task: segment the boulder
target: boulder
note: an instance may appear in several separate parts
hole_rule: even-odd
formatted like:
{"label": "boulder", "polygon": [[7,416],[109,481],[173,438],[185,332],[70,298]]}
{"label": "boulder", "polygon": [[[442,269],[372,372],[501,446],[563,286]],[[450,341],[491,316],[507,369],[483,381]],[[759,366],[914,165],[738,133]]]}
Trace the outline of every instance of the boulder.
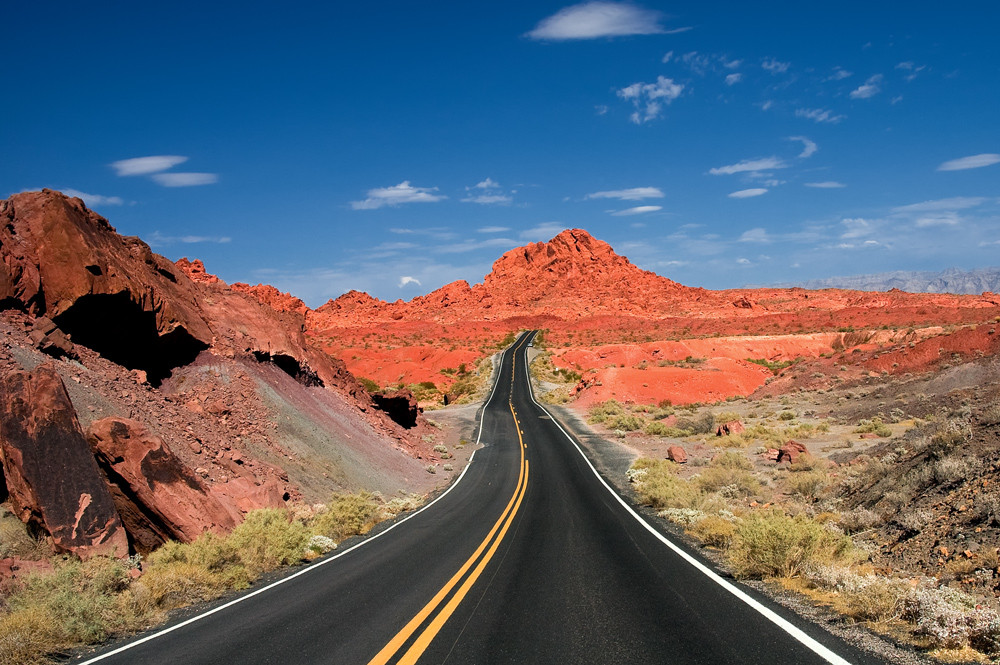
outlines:
{"label": "boulder", "polygon": [[685,450],[680,446],[668,446],[667,453],[667,459],[679,464],[683,464],[687,462],[687,456]]}
{"label": "boulder", "polygon": [[720,425],[717,429],[716,436],[729,436],[729,435],[742,433],[746,429],[740,420],[734,420]]}
{"label": "boulder", "polygon": [[795,463],[801,455],[809,453],[803,444],[793,440],[789,440],[779,451],[777,461],[778,462],[788,461],[790,463]]}
{"label": "boulder", "polygon": [[181,462],[161,438],[151,433],[140,422],[118,417],[110,417],[96,421],[88,428],[87,439],[101,469],[107,477],[117,508],[137,550],[149,551],[169,539],[190,542],[207,530],[219,533],[231,530],[238,520],[209,489],[194,472]]}
{"label": "boulder", "polygon": [[46,317],[38,317],[35,321],[29,335],[32,342],[40,351],[56,358],[63,357],[77,358],[72,342],[65,333],[59,329],[53,321]]}
{"label": "boulder", "polygon": [[129,551],[127,535],[109,490],[84,438],[76,414],[61,378],[52,364],[44,364],[29,372],[12,372],[0,379],[0,456],[13,510],[23,522],[50,536],[54,551],[74,553],[84,559],[94,555],[126,556]]}

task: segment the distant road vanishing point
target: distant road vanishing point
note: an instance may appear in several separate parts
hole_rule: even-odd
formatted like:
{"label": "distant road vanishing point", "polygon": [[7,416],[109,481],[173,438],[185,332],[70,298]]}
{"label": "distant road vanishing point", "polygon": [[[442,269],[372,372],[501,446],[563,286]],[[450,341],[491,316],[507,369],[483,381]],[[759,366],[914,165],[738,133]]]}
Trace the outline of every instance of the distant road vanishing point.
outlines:
{"label": "distant road vanishing point", "polygon": [[528,332],[504,352],[494,388],[483,408],[478,441],[483,445],[459,480],[426,508],[350,548],[199,614],[180,617],[164,628],[111,646],[77,663],[331,664],[448,663],[661,663],[684,664],[763,663],[883,663],[712,570],[693,551],[674,543],[640,516],[599,477],[574,440],[534,398],[527,372],[527,350],[534,333]]}

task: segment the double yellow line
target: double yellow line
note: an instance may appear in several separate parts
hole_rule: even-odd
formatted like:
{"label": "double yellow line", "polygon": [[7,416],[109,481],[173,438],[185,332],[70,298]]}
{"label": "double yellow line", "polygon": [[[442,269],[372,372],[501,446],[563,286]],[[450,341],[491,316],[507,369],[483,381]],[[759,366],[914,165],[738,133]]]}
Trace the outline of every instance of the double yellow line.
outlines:
{"label": "double yellow line", "polygon": [[[503,512],[486,537],[453,577],[435,595],[389,642],[367,665],[385,665],[391,660],[436,611],[436,614],[397,661],[401,665],[411,665],[416,663],[474,585],[494,555],[510,527],[521,504],[527,487],[529,466],[525,454],[526,447],[514,407],[511,400],[509,404],[518,435],[520,455],[520,465],[518,483],[511,498]],[[461,582],[460,586],[445,604],[441,606],[452,591]],[[466,575],[474,565],[472,572]]]}

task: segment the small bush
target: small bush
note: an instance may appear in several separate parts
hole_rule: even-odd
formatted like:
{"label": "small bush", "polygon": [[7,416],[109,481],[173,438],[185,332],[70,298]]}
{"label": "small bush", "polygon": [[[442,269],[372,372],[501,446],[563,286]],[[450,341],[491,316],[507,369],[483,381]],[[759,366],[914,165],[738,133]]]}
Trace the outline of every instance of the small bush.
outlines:
{"label": "small bush", "polygon": [[381,389],[378,383],[373,380],[366,377],[357,377],[358,381],[367,392],[371,393],[375,393],[380,391]]}
{"label": "small bush", "polygon": [[692,434],[707,434],[712,432],[715,427],[715,418],[709,411],[696,418],[685,418],[678,421],[677,426],[679,429],[686,430]]}
{"label": "small bush", "polygon": [[717,466],[710,466],[697,477],[692,480],[702,492],[718,492],[729,498],[742,498],[752,496],[758,493],[760,489],[760,484],[751,472],[742,469]]}
{"label": "small bush", "polygon": [[750,515],[737,529],[729,553],[730,561],[737,576],[750,578],[789,577],[801,572],[806,565],[828,563],[851,559],[854,553],[853,544],[848,537],[834,533],[818,523],[802,515],[791,517],[777,511],[768,511]]}
{"label": "small bush", "polygon": [[858,428],[854,429],[854,433],[873,433],[882,438],[887,438],[892,436],[892,430],[886,425],[880,417],[877,416],[869,420],[862,420]]}
{"label": "small bush", "polygon": [[722,549],[726,549],[730,546],[735,535],[737,527],[733,522],[717,515],[710,515],[690,526],[687,530],[705,545]]}
{"label": "small bush", "polygon": [[356,494],[335,494],[330,500],[325,510],[318,515],[313,522],[312,529],[315,533],[329,537],[338,542],[355,535],[362,535],[368,532],[379,520],[379,507],[371,493],[361,492]]}
{"label": "small bush", "polygon": [[592,407],[589,412],[589,419],[591,423],[604,423],[610,418],[620,416],[625,414],[624,406],[616,400],[608,400]]}
{"label": "small bush", "polygon": [[646,458],[640,458],[634,463],[630,473],[642,502],[658,510],[673,508],[698,508],[700,503],[700,494],[696,488],[676,475],[676,464],[666,460],[654,460]]}
{"label": "small bush", "polygon": [[644,423],[643,419],[637,416],[629,414],[625,414],[616,417],[609,423],[609,427],[616,430],[621,430],[626,432],[631,431],[637,431],[643,428]]}
{"label": "small bush", "polygon": [[780,421],[789,421],[794,420],[796,416],[794,412],[785,410],[781,412],[778,417]]}
{"label": "small bush", "polygon": [[646,434],[654,436],[667,436],[668,434],[673,428],[667,426],[661,422],[654,421],[647,424],[644,430]]}
{"label": "small bush", "polygon": [[280,509],[258,509],[248,513],[243,522],[232,531],[227,540],[228,544],[234,548],[243,564],[253,576],[302,560],[303,552],[310,535],[302,523],[292,519],[287,511]]}
{"label": "small bush", "polygon": [[733,451],[727,451],[717,456],[711,460],[709,466],[731,469],[753,470],[753,463],[743,454]]}
{"label": "small bush", "polygon": [[795,473],[790,474],[786,481],[788,488],[794,493],[808,500],[814,500],[830,484],[827,474],[821,471],[805,471],[807,472]]}

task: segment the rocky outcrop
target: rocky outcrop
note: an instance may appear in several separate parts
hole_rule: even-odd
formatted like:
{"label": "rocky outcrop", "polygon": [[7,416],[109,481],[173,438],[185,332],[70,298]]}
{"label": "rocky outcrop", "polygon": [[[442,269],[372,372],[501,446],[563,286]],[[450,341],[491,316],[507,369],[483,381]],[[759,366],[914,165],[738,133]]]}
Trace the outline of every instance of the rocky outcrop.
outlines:
{"label": "rocky outcrop", "polygon": [[790,439],[786,444],[779,449],[776,461],[780,463],[786,461],[792,464],[796,463],[802,455],[808,455],[806,447],[801,443]]}
{"label": "rocky outcrop", "polygon": [[232,529],[240,519],[239,513],[232,514],[196,475],[175,455],[161,438],[152,434],[140,423],[128,419],[112,417],[96,421],[88,428],[87,439],[113,494],[114,502],[136,550],[146,553],[169,539],[190,542],[206,531],[221,533]]}
{"label": "rocky outcrop", "polygon": [[0,452],[6,484],[13,509],[20,519],[36,531],[50,536],[54,552],[74,552],[83,558],[95,555],[125,555],[129,552],[127,537],[110,492],[85,440],[65,386],[53,366],[43,365],[30,372],[12,372],[0,379]]}
{"label": "rocky outcrop", "polygon": [[405,428],[409,429],[415,427],[421,410],[411,391],[407,390],[399,390],[383,394],[377,393],[372,395],[375,404],[395,422]]}
{"label": "rocky outcrop", "polygon": [[259,302],[279,312],[293,312],[304,316],[309,310],[308,306],[300,299],[288,293],[282,292],[270,285],[260,284],[253,286],[240,282],[236,282],[230,287],[235,291],[247,294],[254,298]]}
{"label": "rocky outcrop", "polygon": [[741,421],[737,420],[733,420],[719,425],[716,431],[716,436],[727,436],[735,434],[739,434],[745,431],[745,428]]}
{"label": "rocky outcrop", "polygon": [[683,447],[674,445],[675,446],[669,446],[667,450],[667,459],[679,464],[687,463],[688,459],[686,452]]}

